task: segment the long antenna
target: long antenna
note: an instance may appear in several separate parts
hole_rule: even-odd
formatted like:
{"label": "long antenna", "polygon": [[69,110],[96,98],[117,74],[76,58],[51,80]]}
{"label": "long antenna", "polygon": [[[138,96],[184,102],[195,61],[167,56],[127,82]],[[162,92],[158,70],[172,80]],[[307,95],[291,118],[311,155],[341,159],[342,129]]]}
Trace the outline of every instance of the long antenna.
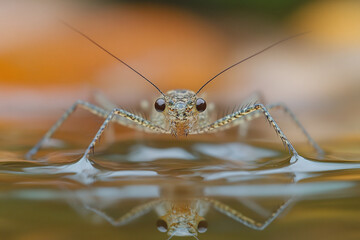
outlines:
{"label": "long antenna", "polygon": [[220,75],[227,71],[243,62],[244,62],[264,52],[277,45],[281,43],[292,39],[303,35],[308,33],[309,32],[304,32],[286,38],[276,42],[267,47],[252,55],[244,59],[243,59],[236,63],[228,67],[217,74],[205,83],[196,93],[197,94],[208,84]]}
{"label": "long antenna", "polygon": [[88,36],[83,33],[79,30],[72,26],[66,22],[62,20],[60,20],[60,22],[72,30],[76,32],[87,39],[101,49],[120,62],[130,69],[136,73],[148,82],[153,86],[164,96],[166,95],[152,82],[136,70],[125,62],[116,56],[96,42]]}

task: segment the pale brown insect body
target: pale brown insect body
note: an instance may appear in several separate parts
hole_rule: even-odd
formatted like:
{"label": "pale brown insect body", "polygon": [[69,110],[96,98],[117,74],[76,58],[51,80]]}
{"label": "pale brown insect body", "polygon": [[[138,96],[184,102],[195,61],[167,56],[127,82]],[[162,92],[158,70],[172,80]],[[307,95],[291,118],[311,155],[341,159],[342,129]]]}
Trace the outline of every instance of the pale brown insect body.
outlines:
{"label": "pale brown insect body", "polygon": [[105,212],[95,207],[91,207],[85,203],[84,207],[89,210],[104,218],[114,226],[123,226],[140,217],[154,210],[158,216],[158,220],[156,222],[156,226],[159,231],[168,235],[168,240],[175,236],[183,237],[188,236],[198,239],[199,234],[205,233],[208,229],[208,223],[205,217],[211,208],[240,223],[247,227],[257,230],[263,230],[277,218],[289,205],[292,201],[292,199],[285,200],[275,211],[271,213],[267,219],[263,221],[258,221],[247,216],[235,209],[217,200],[209,198],[195,198],[191,199],[174,200],[166,199],[160,199],[151,201],[131,209],[125,214],[115,220]]}
{"label": "pale brown insect body", "polygon": [[298,158],[298,154],[288,139],[270,114],[269,110],[276,108],[280,108],[290,115],[294,121],[301,129],[311,145],[315,148],[319,155],[322,155],[323,151],[310,136],[291,111],[283,104],[277,104],[265,105],[261,103],[253,104],[248,105],[215,121],[211,122],[209,111],[205,100],[198,96],[201,90],[218,76],[241,63],[255,56],[280,43],[303,34],[295,35],[277,42],[262,50],[236,63],[225,69],[206,82],[196,93],[190,90],[175,90],[169,91],[165,94],[152,82],[126,63],[105,49],[93,40],[78,30],[65,23],[69,27],[90,41],[98,47],[132,70],[157,89],[161,93],[161,97],[155,101],[154,109],[150,120],[116,107],[112,109],[102,108],[84,101],[78,101],[66,111],[63,115],[34,147],[27,153],[26,157],[31,158],[54,133],[58,128],[78,107],[80,107],[98,116],[105,118],[104,122],[86,150],[83,157],[87,160],[91,151],[93,151],[97,142],[110,122],[115,122],[122,125],[127,126],[151,133],[156,133],[171,134],[175,136],[186,136],[190,134],[198,134],[211,133],[229,128],[259,116],[264,116],[278,135],[285,147],[287,147],[296,160]]}
{"label": "pale brown insect body", "polygon": [[210,204],[208,202],[198,199],[193,200],[177,201],[163,201],[155,207],[155,211],[158,213],[159,218],[156,224],[159,231],[166,232],[168,236],[196,236],[200,233],[204,233],[207,229],[207,223],[205,219],[205,214],[207,213]]}
{"label": "pale brown insect body", "polygon": [[188,90],[182,89],[180,90],[172,90],[167,92],[164,97],[160,96],[160,97],[156,102],[164,100],[165,107],[163,111],[159,111],[156,106],[151,115],[151,121],[161,127],[165,129],[175,136],[185,136],[193,132],[194,129],[198,129],[208,123],[208,111],[199,111],[196,106],[196,103],[198,99],[195,92]]}
{"label": "pale brown insect body", "polygon": [[[97,208],[85,204],[84,207],[89,210],[97,214],[105,219],[115,226],[122,226],[127,224],[135,219],[140,217],[154,210],[158,216],[158,220],[156,222],[156,226],[159,231],[168,235],[170,239],[175,236],[191,236],[197,239],[198,233],[203,233],[207,232],[208,224],[205,217],[211,205],[217,204],[219,208],[224,209],[229,207],[219,202],[213,203],[209,200],[203,199],[189,199],[175,200],[159,199],[137,206],[122,216],[117,219],[112,218],[105,212]],[[254,225],[254,229],[259,226]],[[253,222],[248,223],[253,225]],[[258,223],[262,226],[264,224]]]}

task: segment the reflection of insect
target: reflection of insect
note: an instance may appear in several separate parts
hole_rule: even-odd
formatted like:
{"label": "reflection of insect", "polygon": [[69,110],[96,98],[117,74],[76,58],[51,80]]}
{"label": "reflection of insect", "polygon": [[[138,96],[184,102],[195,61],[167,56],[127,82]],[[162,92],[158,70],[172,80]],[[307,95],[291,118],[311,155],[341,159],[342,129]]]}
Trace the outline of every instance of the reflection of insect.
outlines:
{"label": "reflection of insect", "polygon": [[198,239],[197,234],[207,232],[208,224],[205,217],[210,207],[212,207],[227,216],[255,230],[263,230],[274,220],[279,216],[284,209],[288,206],[291,201],[289,200],[282,204],[268,219],[263,222],[259,222],[242,214],[242,213],[224,204],[217,200],[206,198],[202,199],[195,199],[179,201],[164,200],[162,199],[152,201],[136,207],[132,209],[127,213],[117,219],[114,219],[101,210],[92,207],[86,206],[86,208],[94,212],[108,221],[115,226],[120,226],[128,224],[131,221],[148,213],[152,210],[155,210],[159,218],[156,223],[157,229],[161,232],[168,233],[169,239],[175,236],[192,236]]}
{"label": "reflection of insect", "polygon": [[198,134],[215,132],[221,130],[237,125],[243,121],[252,119],[262,113],[278,135],[283,143],[292,153],[297,158],[298,154],[288,139],[268,111],[273,108],[281,108],[290,115],[306,136],[311,145],[316,149],[318,153],[322,153],[321,149],[310,136],[288,108],[282,104],[276,104],[265,106],[260,103],[247,106],[215,121],[211,123],[211,111],[206,110],[207,104],[203,98],[198,97],[199,92],[209,83],[222,73],[280,43],[303,34],[297,35],[281,40],[225,69],[206,82],[196,93],[189,90],[174,90],[164,93],[153,83],[129,65],[102,47],[97,43],[76,29],[64,23],[69,27],[83,36],[116,59],[139,75],[153,86],[163,95],[155,101],[155,108],[149,120],[119,108],[115,108],[111,111],[106,110],[84,101],[78,101],[64,113],[64,114],[36,145],[27,154],[28,159],[37,152],[45,141],[49,139],[57,129],[69,116],[78,107],[84,108],[94,114],[106,119],[85,152],[83,157],[88,157],[89,153],[94,149],[95,145],[107,126],[112,121],[123,125],[153,133],[158,133],[171,134],[175,136],[179,136],[191,134]]}

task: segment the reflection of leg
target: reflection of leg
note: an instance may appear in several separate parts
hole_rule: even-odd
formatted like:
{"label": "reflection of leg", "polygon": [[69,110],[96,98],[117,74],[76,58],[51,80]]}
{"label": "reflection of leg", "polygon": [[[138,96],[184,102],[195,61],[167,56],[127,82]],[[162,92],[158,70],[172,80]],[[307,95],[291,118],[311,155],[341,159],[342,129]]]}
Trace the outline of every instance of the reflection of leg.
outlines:
{"label": "reflection of leg", "polygon": [[36,145],[26,154],[26,158],[29,159],[35,154],[36,154],[43,144],[43,143],[47,141],[63,123],[77,108],[78,107],[80,107],[98,116],[103,117],[105,118],[108,114],[109,113],[105,110],[94,105],[84,101],[79,100],[73,104],[62,116],[50,129]]}
{"label": "reflection of leg", "polygon": [[321,157],[324,153],[322,149],[319,146],[313,139],[300,122],[295,115],[285,104],[281,103],[274,103],[276,104],[271,104],[266,107],[269,109],[279,108],[281,109],[291,117],[295,123],[301,130],[306,137],[308,141],[317,152]]}
{"label": "reflection of leg", "polygon": [[111,113],[109,113],[104,122],[86,150],[83,157],[87,158],[92,150],[94,150],[94,148],[97,142],[103,133],[105,129],[112,120],[114,116],[121,117],[123,118],[121,119],[117,119],[120,120],[115,122],[121,123],[122,119],[128,120],[129,121],[137,126],[144,128],[149,131],[157,133],[169,133],[166,130],[158,126],[153,124],[149,121],[143,118],[131,113],[124,110],[115,108]]}
{"label": "reflection of leg", "polygon": [[85,208],[93,212],[102,217],[109,222],[114,226],[120,226],[125,225],[133,220],[146,214],[150,212],[159,202],[159,200],[155,200],[141,205],[134,208],[119,218],[115,219],[108,215],[104,212],[98,209],[91,207],[87,205],[84,205]]}
{"label": "reflection of leg", "polygon": [[245,225],[246,226],[256,230],[263,230],[280,215],[284,210],[290,204],[291,200],[289,200],[282,204],[276,211],[272,213],[270,217],[263,222],[258,222],[253,219],[246,216],[234,209],[224,204],[219,201],[211,199],[206,199],[216,210],[233,219]]}
{"label": "reflection of leg", "polygon": [[250,199],[246,198],[239,198],[241,199],[236,199],[248,209],[255,212],[257,214],[263,217],[270,216],[268,215],[272,213],[270,211],[254,201]]}

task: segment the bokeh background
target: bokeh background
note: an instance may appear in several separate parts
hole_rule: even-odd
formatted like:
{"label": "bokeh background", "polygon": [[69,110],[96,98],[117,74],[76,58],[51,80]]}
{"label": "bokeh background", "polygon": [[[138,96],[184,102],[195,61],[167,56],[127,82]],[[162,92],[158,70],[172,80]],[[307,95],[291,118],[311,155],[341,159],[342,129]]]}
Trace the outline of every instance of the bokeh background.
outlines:
{"label": "bokeh background", "polygon": [[360,131],[360,1],[243,0],[153,1],[27,1],[0,1],[0,119],[2,126],[15,125],[19,128],[32,128],[45,129],[54,121],[77,99],[92,100],[94,92],[100,91],[121,106],[136,108],[142,100],[153,100],[159,94],[154,88],[134,73],[97,48],[88,41],[59,23],[59,18],[78,28],[153,81],[163,91],[178,88],[186,88],[196,91],[206,81],[226,67],[283,38],[300,32],[312,31],[305,36],[283,44],[255,58],[224,74],[204,89],[209,99],[219,103],[219,110],[225,106],[232,108],[255,91],[262,92],[267,102],[286,102],[316,139],[343,137],[357,137]]}

